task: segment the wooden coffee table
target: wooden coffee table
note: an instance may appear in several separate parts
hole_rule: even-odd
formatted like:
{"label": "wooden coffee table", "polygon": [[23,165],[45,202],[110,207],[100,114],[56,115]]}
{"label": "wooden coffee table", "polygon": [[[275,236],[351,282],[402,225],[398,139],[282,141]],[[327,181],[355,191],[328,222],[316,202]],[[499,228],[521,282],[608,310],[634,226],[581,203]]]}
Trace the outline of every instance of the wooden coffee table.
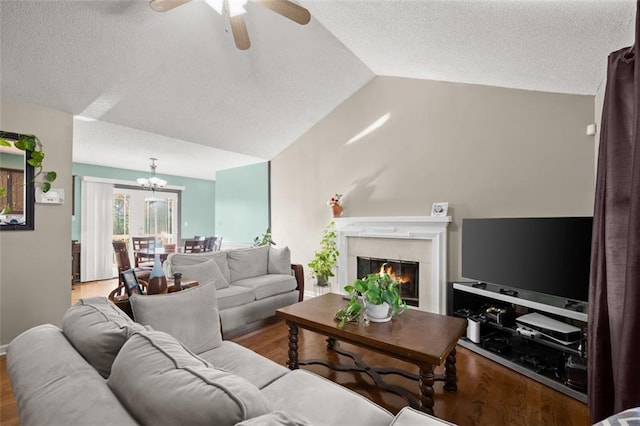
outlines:
{"label": "wooden coffee table", "polygon": [[[335,312],[348,302],[341,295],[331,293],[276,310],[276,316],[285,319],[289,329],[289,346],[287,366],[291,369],[297,369],[300,365],[319,364],[341,371],[359,371],[369,374],[377,385],[383,388],[406,398],[411,406],[432,415],[434,403],[433,397],[435,381],[444,381],[444,389],[453,392],[457,390],[456,356],[455,347],[458,339],[465,333],[467,323],[465,319],[436,314],[410,309],[391,321],[383,323],[371,323],[367,328],[362,324],[347,324],[341,329],[337,327],[337,323],[334,319]],[[298,328],[302,328],[327,336],[328,348],[354,359],[355,365],[338,365],[322,360],[303,361],[298,359]],[[387,369],[367,367],[359,356],[339,349],[337,341],[347,342],[371,350],[417,365],[420,373],[416,375],[398,369]],[[411,393],[397,386],[387,385],[380,376],[384,374],[399,374],[408,378],[417,380],[420,392],[420,400],[416,400]],[[445,375],[434,375],[434,366],[445,364]]]}

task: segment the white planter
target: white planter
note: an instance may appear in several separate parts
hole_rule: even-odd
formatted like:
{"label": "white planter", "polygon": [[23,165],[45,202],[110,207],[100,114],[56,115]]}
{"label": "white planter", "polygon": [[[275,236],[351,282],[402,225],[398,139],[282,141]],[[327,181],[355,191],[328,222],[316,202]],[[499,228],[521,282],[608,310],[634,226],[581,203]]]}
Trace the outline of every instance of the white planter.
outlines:
{"label": "white planter", "polygon": [[380,305],[376,305],[367,303],[366,310],[366,314],[369,319],[384,319],[388,318],[390,306],[387,302],[382,302],[384,303]]}

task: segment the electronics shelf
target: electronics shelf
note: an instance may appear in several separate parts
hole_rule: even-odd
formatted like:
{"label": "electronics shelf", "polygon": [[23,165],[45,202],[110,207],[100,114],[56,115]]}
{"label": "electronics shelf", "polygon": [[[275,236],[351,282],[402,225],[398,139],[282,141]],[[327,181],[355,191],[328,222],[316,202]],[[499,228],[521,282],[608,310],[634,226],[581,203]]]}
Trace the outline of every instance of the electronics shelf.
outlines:
{"label": "electronics shelf", "polygon": [[[580,321],[587,323],[587,305],[583,302],[577,302],[568,303],[567,299],[554,296],[520,290],[488,283],[468,282],[454,282],[453,288],[459,290],[502,301],[512,304],[518,305]],[[503,289],[517,291],[517,296],[500,293]],[[570,304],[571,309],[566,306]]]}
{"label": "electronics shelf", "polygon": [[[583,402],[587,402],[586,387],[586,342],[584,338],[574,342],[564,342],[546,337],[544,333],[533,333],[529,336],[518,331],[516,317],[529,313],[536,313],[579,329],[585,331],[587,326],[587,304],[555,296],[529,292],[497,285],[474,282],[455,282],[450,285],[451,296],[448,314],[468,318],[470,323],[480,324],[480,335],[473,336],[474,342],[468,337],[461,338],[458,343],[462,346]],[[494,311],[506,312],[501,319],[488,313]]]}
{"label": "electronics shelf", "polygon": [[560,392],[586,404],[587,402],[587,394],[574,389],[573,389],[553,379],[537,373],[529,368],[516,363],[506,358],[496,355],[495,353],[485,349],[478,345],[470,341],[466,338],[462,338],[458,342],[459,345],[475,352],[504,366],[520,373],[530,378],[546,385]]}

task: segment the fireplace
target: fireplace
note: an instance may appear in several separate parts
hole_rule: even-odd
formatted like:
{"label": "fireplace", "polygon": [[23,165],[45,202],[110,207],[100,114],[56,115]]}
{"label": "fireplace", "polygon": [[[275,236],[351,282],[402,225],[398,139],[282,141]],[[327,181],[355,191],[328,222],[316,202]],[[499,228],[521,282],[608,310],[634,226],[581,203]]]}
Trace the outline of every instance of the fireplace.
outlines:
{"label": "fireplace", "polygon": [[363,278],[369,274],[386,272],[393,279],[399,284],[400,296],[408,305],[415,306],[419,306],[419,262],[415,261],[409,261],[357,256],[357,278]]}
{"label": "fireplace", "polygon": [[417,309],[435,313],[446,313],[447,299],[446,301],[447,282],[446,275],[447,227],[451,220],[451,217],[409,216],[396,216],[394,217],[345,217],[335,218],[337,238],[336,243],[340,254],[337,265],[336,278],[340,291],[344,292],[344,286],[351,283],[362,274],[357,269],[357,257],[366,257],[380,259],[405,259],[419,263],[415,284],[419,287]]}

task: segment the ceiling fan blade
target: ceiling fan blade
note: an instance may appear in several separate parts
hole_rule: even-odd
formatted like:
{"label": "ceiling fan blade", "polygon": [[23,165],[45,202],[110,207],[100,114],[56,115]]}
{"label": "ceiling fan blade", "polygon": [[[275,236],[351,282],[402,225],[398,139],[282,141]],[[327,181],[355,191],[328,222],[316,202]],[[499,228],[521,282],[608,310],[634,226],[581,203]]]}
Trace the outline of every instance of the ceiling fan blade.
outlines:
{"label": "ceiling fan blade", "polygon": [[190,1],[191,0],[150,0],[149,5],[154,11],[159,12],[165,12]]}
{"label": "ceiling fan blade", "polygon": [[244,14],[240,14],[229,18],[233,35],[236,47],[241,50],[245,50],[249,48],[251,44],[250,42],[248,33],[244,18]]}
{"label": "ceiling fan blade", "polygon": [[311,16],[308,10],[288,0],[254,0],[254,1],[287,18],[302,25],[307,24],[310,20]]}

